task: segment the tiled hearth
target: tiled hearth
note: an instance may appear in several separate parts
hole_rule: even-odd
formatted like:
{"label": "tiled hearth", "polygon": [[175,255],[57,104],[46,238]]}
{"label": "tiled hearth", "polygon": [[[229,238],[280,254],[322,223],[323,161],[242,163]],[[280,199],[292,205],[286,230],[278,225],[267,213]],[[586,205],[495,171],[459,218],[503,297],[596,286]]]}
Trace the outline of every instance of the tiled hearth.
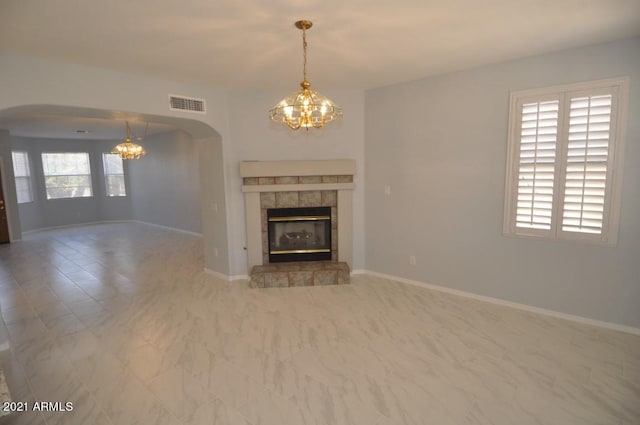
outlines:
{"label": "tiled hearth", "polygon": [[251,272],[250,281],[250,286],[260,288],[285,287],[312,286],[344,284],[349,283],[350,279],[349,275],[350,271],[348,266],[345,262],[327,261],[314,261],[310,262],[299,262],[279,263],[269,264],[261,266],[254,266]]}
{"label": "tiled hearth", "polygon": [[[332,161],[286,161],[242,162],[240,168],[245,198],[248,264],[251,271],[251,286],[256,287],[278,287],[340,284],[349,282],[349,269],[352,256],[352,195],[355,164],[353,160],[334,160]],[[297,208],[299,207],[330,207],[332,227],[331,232],[331,261],[321,262],[269,263],[267,210],[273,208]]]}

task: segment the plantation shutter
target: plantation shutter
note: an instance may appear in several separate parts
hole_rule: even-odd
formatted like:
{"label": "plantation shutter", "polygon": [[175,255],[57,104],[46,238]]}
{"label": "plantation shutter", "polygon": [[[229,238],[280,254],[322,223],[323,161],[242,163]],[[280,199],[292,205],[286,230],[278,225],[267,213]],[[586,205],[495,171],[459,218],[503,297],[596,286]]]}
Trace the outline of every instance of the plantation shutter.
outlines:
{"label": "plantation shutter", "polygon": [[621,185],[629,81],[627,77],[512,92],[510,97],[508,142],[503,231],[507,235],[580,241],[612,246],[617,243],[622,192]]}
{"label": "plantation shutter", "polygon": [[520,119],[520,135],[518,169],[517,174],[518,178],[516,206],[516,227],[546,230],[550,230],[553,210],[554,180],[558,128],[559,100],[552,100],[522,104]]}
{"label": "plantation shutter", "polygon": [[24,203],[28,203],[33,201],[29,163],[27,152],[17,151],[13,151],[12,156],[14,173],[16,190],[17,200],[19,204]]}
{"label": "plantation shutter", "polygon": [[126,196],[123,161],[118,154],[103,153],[103,161],[106,189],[106,195],[111,197],[114,196]]}
{"label": "plantation shutter", "polygon": [[596,234],[602,234],[605,210],[605,196],[607,184],[611,124],[612,116],[612,94],[603,95],[574,97],[570,99],[569,110],[568,140],[566,158],[565,188],[562,212],[562,231]]}

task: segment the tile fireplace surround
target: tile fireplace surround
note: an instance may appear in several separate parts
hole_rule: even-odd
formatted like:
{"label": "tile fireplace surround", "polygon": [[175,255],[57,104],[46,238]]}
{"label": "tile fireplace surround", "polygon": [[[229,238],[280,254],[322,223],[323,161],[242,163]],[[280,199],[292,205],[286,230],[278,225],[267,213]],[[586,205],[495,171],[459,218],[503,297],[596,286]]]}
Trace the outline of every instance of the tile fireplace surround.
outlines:
{"label": "tile fireplace surround", "polygon": [[[352,262],[352,194],[354,187],[355,161],[348,159],[337,160],[281,161],[246,161],[240,163],[240,174],[243,180],[242,190],[245,198],[247,253],[248,266],[252,276],[252,283],[256,286],[295,286],[300,284],[300,270],[311,272],[321,268],[325,270],[323,277],[313,278],[307,279],[305,285],[322,284],[327,283],[326,274],[335,273],[335,284],[348,282],[348,272]],[[291,263],[269,264],[268,251],[266,210],[269,208],[313,207],[324,206],[331,207],[332,215],[332,261],[321,267],[318,263],[305,269],[305,263]]]}

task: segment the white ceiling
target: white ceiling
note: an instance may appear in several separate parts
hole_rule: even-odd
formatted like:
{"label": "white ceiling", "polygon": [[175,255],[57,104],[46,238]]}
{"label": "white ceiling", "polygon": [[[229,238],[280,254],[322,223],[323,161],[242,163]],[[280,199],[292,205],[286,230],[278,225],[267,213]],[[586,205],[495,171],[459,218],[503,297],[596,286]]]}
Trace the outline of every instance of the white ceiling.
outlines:
{"label": "white ceiling", "polygon": [[124,120],[109,118],[97,118],[82,116],[66,116],[54,114],[37,113],[17,114],[12,113],[7,116],[0,116],[0,127],[9,129],[11,134],[16,136],[36,138],[95,140],[123,140],[126,136],[126,126],[125,122],[129,122],[132,131],[131,138],[145,137],[145,128],[147,136],[159,133],[176,130],[174,126],[156,122],[148,123],[150,127],[146,128],[147,120]]}
{"label": "white ceiling", "polygon": [[367,89],[531,55],[613,40],[640,34],[640,0],[269,0],[134,0],[87,1],[69,0],[0,0],[0,51],[27,55],[154,76],[167,79],[231,89],[294,91],[302,76],[301,32],[292,25],[298,19],[311,19],[314,24],[307,37],[309,45],[309,79],[317,90],[353,88]]}

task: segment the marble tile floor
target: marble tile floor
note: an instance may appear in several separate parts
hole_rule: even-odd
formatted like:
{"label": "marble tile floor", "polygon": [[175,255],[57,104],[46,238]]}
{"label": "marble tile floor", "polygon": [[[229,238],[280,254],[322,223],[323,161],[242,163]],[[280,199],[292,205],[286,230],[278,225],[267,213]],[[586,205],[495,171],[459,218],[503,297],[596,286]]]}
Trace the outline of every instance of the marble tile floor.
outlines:
{"label": "marble tile floor", "polygon": [[12,356],[2,364],[14,401],[73,402],[73,411],[16,413],[0,419],[0,424],[59,425],[198,424],[261,425],[405,424],[470,425],[606,424],[623,425],[640,424],[640,337],[551,318],[377,278],[356,275],[349,286],[249,289],[246,282],[227,283],[203,272],[202,243],[199,237],[141,224],[121,223],[62,229],[31,234],[22,243],[0,246],[0,303],[12,346]]}

